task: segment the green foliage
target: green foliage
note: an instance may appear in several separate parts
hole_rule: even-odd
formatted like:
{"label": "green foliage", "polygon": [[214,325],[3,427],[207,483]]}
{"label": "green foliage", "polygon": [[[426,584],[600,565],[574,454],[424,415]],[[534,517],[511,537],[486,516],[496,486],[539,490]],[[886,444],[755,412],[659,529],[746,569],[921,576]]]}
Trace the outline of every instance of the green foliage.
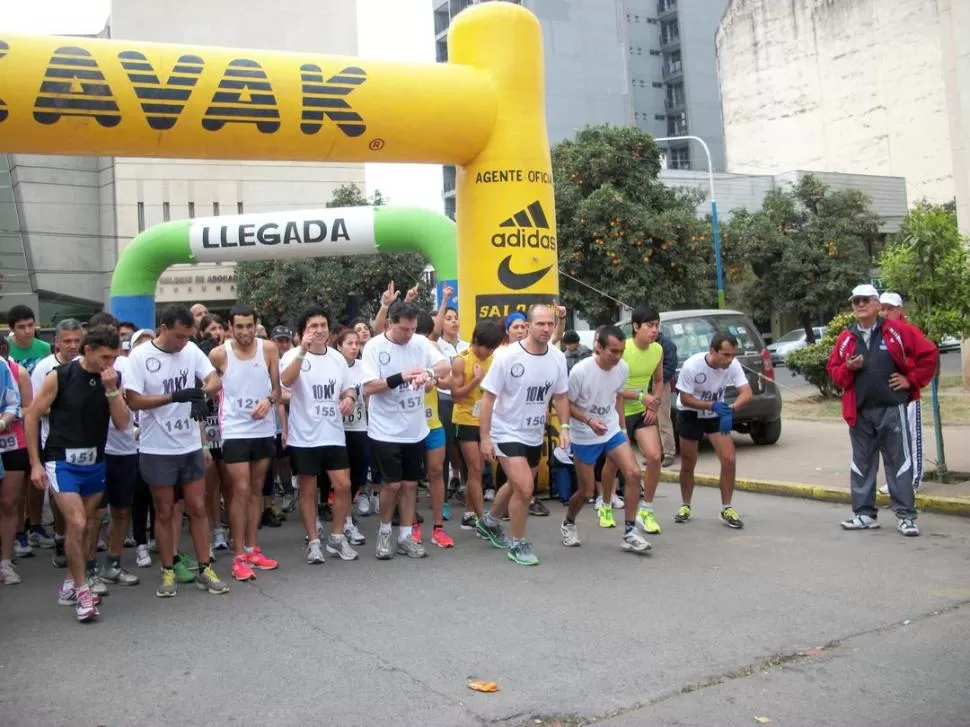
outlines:
{"label": "green foliage", "polygon": [[767,318],[774,314],[793,314],[807,330],[816,319],[831,317],[844,308],[848,290],[869,277],[870,260],[878,243],[878,218],[870,212],[868,199],[858,190],[832,191],[811,175],[806,175],[791,189],[773,189],[766,197],[760,211],[735,210],[723,236],[730,250],[728,265],[729,280],[738,285],[745,308],[756,317]]}
{"label": "green foliage", "polygon": [[716,304],[713,256],[710,227],[696,217],[699,194],[672,189],[659,182],[659,151],[652,137],[636,128],[604,125],[584,128],[571,140],[562,141],[552,148],[559,256],[561,296],[563,303],[596,325],[617,320],[618,305],[588,285],[632,306],[645,301],[660,310],[690,307],[712,307]]}
{"label": "green foliage", "polygon": [[[283,322],[294,323],[304,308],[313,303],[322,304],[337,321],[347,322],[357,301],[356,315],[373,318],[379,306],[379,297],[392,279],[401,291],[405,290],[421,280],[426,263],[418,254],[375,255],[240,263],[237,267],[238,295],[239,301],[252,305],[262,318],[272,323]],[[386,204],[387,200],[378,191],[368,200],[357,186],[352,184],[338,187],[327,207],[342,207]],[[429,307],[433,301],[426,290],[417,302]]]}
{"label": "green foliage", "polygon": [[888,288],[907,297],[906,309],[907,317],[924,332],[928,338],[938,344],[944,337],[951,336],[961,339],[970,336],[970,253],[958,230],[955,211],[951,205],[933,205],[924,201],[916,205],[904,219],[899,233],[893,237],[880,259],[882,279]]}
{"label": "green foliage", "polygon": [[818,388],[821,394],[827,398],[840,396],[841,392],[837,389],[827,373],[826,366],[828,359],[841,332],[855,321],[855,316],[851,313],[839,313],[827,325],[822,338],[814,344],[804,347],[789,354],[785,359],[785,364],[791,371],[804,377],[807,382]]}

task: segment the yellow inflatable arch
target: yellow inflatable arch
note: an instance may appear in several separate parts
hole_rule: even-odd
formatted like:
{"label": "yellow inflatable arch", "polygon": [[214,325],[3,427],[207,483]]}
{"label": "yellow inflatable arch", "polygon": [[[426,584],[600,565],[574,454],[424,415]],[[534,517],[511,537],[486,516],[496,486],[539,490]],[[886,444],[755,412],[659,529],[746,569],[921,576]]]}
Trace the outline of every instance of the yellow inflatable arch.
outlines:
{"label": "yellow inflatable arch", "polygon": [[458,288],[461,322],[467,337],[478,319],[503,316],[536,302],[549,302],[558,295],[555,211],[545,116],[541,29],[535,15],[512,3],[491,2],[470,7],[458,15],[449,32],[449,63],[441,64],[396,63],[337,56],[0,33],[0,150],[7,152],[181,158],[445,163],[457,165]]}

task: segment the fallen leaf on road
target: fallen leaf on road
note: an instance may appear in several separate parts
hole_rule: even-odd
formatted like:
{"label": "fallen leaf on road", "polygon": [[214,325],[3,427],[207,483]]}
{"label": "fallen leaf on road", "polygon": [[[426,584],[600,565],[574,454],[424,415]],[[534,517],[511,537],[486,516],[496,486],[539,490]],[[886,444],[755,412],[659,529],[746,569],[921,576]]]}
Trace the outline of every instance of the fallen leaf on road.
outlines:
{"label": "fallen leaf on road", "polygon": [[762,724],[767,724],[772,722],[771,718],[766,717],[756,716],[754,718],[757,723]]}
{"label": "fallen leaf on road", "polygon": [[489,682],[481,680],[472,680],[467,683],[467,686],[471,689],[475,691],[489,693],[500,691],[498,685],[494,682]]}

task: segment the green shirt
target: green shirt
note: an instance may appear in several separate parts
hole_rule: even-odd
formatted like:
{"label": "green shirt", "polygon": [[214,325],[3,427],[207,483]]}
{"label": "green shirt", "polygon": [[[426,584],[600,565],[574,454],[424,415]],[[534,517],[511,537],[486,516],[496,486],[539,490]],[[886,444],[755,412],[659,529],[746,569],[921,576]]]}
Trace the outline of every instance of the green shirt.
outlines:
{"label": "green shirt", "polygon": [[[663,357],[663,347],[657,342],[652,343],[645,349],[639,348],[634,341],[629,340],[624,350],[623,359],[628,365],[629,373],[624,389],[643,391],[650,389],[655,372]],[[645,408],[641,400],[624,399],[624,414],[628,416],[644,412]]]}
{"label": "green shirt", "polygon": [[27,370],[28,374],[32,373],[33,369],[40,360],[50,355],[51,351],[51,346],[47,342],[35,337],[28,348],[23,348],[17,345],[13,336],[8,336],[8,341],[10,352],[10,357]]}

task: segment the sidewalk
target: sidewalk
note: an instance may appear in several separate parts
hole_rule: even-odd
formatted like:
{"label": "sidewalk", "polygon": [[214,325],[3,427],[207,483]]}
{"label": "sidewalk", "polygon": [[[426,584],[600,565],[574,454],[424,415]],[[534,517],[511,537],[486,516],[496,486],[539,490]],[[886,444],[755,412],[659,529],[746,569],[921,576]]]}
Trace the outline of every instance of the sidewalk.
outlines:
{"label": "sidewalk", "polygon": [[[737,450],[737,489],[755,492],[836,502],[849,502],[849,475],[850,451],[847,427],[843,422],[785,420],[781,438],[776,445],[763,447],[755,446],[748,436],[734,434]],[[917,497],[918,509],[970,517],[970,483],[946,485],[926,480]],[[952,426],[944,430],[948,468],[952,471],[970,472],[970,449],[966,445],[970,429]],[[709,446],[703,446],[696,470],[697,485],[717,486],[718,464],[715,454]],[[935,447],[933,429],[924,428],[924,472],[935,469]],[[679,471],[677,463],[662,472],[662,481],[678,482]],[[888,496],[878,495],[877,504],[888,505]]]}

